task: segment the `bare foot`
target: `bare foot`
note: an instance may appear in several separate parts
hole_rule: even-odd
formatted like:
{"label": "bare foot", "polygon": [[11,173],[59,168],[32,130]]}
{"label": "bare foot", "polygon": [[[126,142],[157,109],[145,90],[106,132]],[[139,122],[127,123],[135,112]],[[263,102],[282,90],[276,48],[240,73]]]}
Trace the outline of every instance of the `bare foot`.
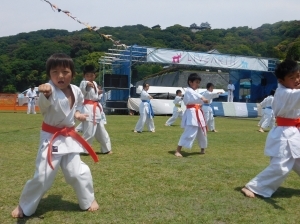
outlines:
{"label": "bare foot", "polygon": [[219,132],[216,130],[212,130],[212,132]]}
{"label": "bare foot", "polygon": [[245,188],[241,188],[243,189],[241,190],[243,194],[244,192],[244,195],[250,198],[255,198],[255,194],[251,191],[248,189],[244,187]]}
{"label": "bare foot", "polygon": [[114,152],[110,151],[105,154],[114,154],[112,153]]}
{"label": "bare foot", "polygon": [[165,126],[169,126],[171,125],[165,124]]}
{"label": "bare foot", "polygon": [[264,133],[264,130],[262,129],[257,130],[262,133]]}
{"label": "bare foot", "polygon": [[155,133],[155,130],[153,130],[149,132]]}
{"label": "bare foot", "polygon": [[11,214],[13,218],[21,218],[25,215],[24,214],[22,209],[19,204],[12,212]]}
{"label": "bare foot", "polygon": [[134,129],[134,133],[137,133],[136,129],[135,131]]}
{"label": "bare foot", "polygon": [[184,157],[180,154],[182,153],[179,153],[177,150],[174,155],[177,157]]}
{"label": "bare foot", "polygon": [[99,206],[97,202],[95,201],[97,200],[94,200],[88,210],[89,211],[93,212],[94,211],[98,210],[99,208]]}

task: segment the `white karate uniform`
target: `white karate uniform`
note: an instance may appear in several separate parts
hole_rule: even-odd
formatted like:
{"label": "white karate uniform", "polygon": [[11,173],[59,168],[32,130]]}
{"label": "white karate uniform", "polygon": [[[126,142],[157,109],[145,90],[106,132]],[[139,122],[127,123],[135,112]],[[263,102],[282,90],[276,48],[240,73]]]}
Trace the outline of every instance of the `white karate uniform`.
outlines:
{"label": "white karate uniform", "polygon": [[[186,108],[186,109],[183,115],[181,123],[181,127],[184,128],[184,131],[180,138],[178,145],[186,148],[191,149],[195,138],[197,139],[199,147],[202,148],[207,148],[207,137],[205,119],[203,115],[201,110],[198,110],[199,117],[200,121],[200,123],[198,122],[196,114],[196,109],[194,108]],[[185,105],[196,104],[203,104],[202,100],[203,96],[192,89],[193,88],[188,87],[184,95],[183,101]]]}
{"label": "white karate uniform", "polygon": [[227,102],[233,102],[234,94],[233,96],[234,89],[235,91],[235,86],[232,84],[228,84],[227,88],[228,92],[228,95]]}
{"label": "white karate uniform", "polygon": [[[35,212],[40,200],[51,186],[54,180],[59,167],[62,169],[66,182],[72,186],[76,193],[80,208],[84,210],[88,209],[94,200],[94,194],[92,176],[89,168],[85,163],[81,161],[79,153],[85,151],[80,143],[79,143],[70,136],[66,137],[61,135],[54,139],[52,149],[57,152],[52,151],[52,164],[55,170],[52,170],[47,161],[48,146],[53,135],[54,134],[41,130],[40,135],[40,146],[36,161],[36,170],[33,178],[26,183],[21,195],[19,204],[26,216],[30,216]],[[63,92],[50,81],[49,83],[52,89],[52,93],[48,99],[42,94],[40,94],[38,104],[41,112],[44,118],[44,122],[49,125],[61,128],[66,127],[71,127],[75,126],[74,117],[75,112],[81,110],[83,101],[83,96],[79,88],[74,85],[71,85],[75,100],[73,107],[70,109],[69,101]]]}
{"label": "white karate uniform", "polygon": [[265,128],[269,127],[271,128],[275,126],[275,117],[272,108],[272,104],[274,97],[271,95],[267,97],[260,103],[263,108],[265,108],[261,123],[260,122],[261,128],[265,129]]}
{"label": "white karate uniform", "polygon": [[[260,173],[253,179],[244,186],[255,193],[264,197],[270,197],[275,192],[285,179],[292,169],[300,176],[300,132],[299,128],[292,126],[276,126],[271,129],[266,140],[265,149],[265,155],[270,156],[270,165]],[[286,88],[280,84],[279,84],[273,99],[272,108],[276,117],[281,117],[295,119],[300,118],[300,90]]]}
{"label": "white karate uniform", "polygon": [[[82,132],[83,132],[82,136],[91,146],[92,144],[95,136],[96,140],[101,144],[100,151],[103,153],[107,153],[112,150],[111,149],[111,143],[110,138],[106,130],[102,119],[101,118],[101,111],[103,111],[102,105],[98,102],[98,93],[97,84],[98,83],[94,82],[93,81],[95,88],[87,86],[88,81],[83,80],[80,84],[80,88],[84,96],[84,99],[88,100],[97,101],[99,106],[99,107],[96,107],[95,118],[96,125],[92,122],[94,121],[93,105],[89,104],[85,104],[83,107],[82,113],[84,114],[88,114],[89,115],[86,120],[87,121],[82,122]],[[101,110],[99,109],[100,106]]]}
{"label": "white karate uniform", "polygon": [[27,92],[26,96],[28,97],[28,105],[27,114],[33,113],[31,114],[36,114],[35,109],[35,99],[37,96],[36,92],[33,88],[33,90],[29,89]]}
{"label": "white karate uniform", "polygon": [[203,94],[202,92],[202,96],[208,100],[209,102],[207,104],[203,104],[202,107],[203,113],[204,111],[204,116],[206,121],[207,127],[208,125],[208,130],[211,131],[215,130],[215,126],[213,110],[211,106],[211,104],[214,98],[218,98],[219,96],[219,94],[218,93],[214,93],[207,90]]}
{"label": "white karate uniform", "polygon": [[[147,102],[141,102],[139,106],[139,110],[140,116],[138,121],[136,125],[134,130],[138,132],[142,132],[145,124],[146,123],[149,132],[150,131],[155,131],[155,129],[153,117],[150,112],[149,103]],[[150,95],[143,89],[140,97],[142,101],[145,100],[150,100]]]}
{"label": "white karate uniform", "polygon": [[173,112],[172,118],[171,116],[166,122],[166,125],[169,126],[170,126],[175,122],[178,117],[181,119],[183,114],[183,111],[181,107],[182,99],[182,97],[178,96],[176,96],[173,102],[174,103]]}
{"label": "white karate uniform", "polygon": [[261,118],[259,122],[258,121],[258,126],[261,126],[262,122],[263,124],[264,118],[264,109],[266,108],[262,108],[261,111]]}

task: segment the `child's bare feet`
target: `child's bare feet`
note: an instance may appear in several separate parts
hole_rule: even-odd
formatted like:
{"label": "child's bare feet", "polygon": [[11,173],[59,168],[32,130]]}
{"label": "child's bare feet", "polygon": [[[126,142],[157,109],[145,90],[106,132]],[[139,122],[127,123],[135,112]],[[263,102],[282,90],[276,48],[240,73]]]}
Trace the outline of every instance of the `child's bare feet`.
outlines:
{"label": "child's bare feet", "polygon": [[264,131],[261,127],[258,131],[263,133]]}
{"label": "child's bare feet", "polygon": [[248,189],[244,187],[245,188],[241,188],[243,189],[241,190],[243,194],[244,192],[244,195],[251,198],[255,198],[255,194],[251,191]]}
{"label": "child's bare feet", "polygon": [[216,130],[212,130],[212,132],[219,132]]}
{"label": "child's bare feet", "polygon": [[97,200],[94,200],[88,210],[89,211],[93,212],[94,211],[98,210],[99,208],[99,206],[97,202],[95,201]]}
{"label": "child's bare feet", "polygon": [[112,153],[114,152],[110,151],[106,154],[114,154]]}
{"label": "child's bare feet", "polygon": [[22,209],[19,204],[12,212],[11,214],[13,218],[21,218],[25,215],[24,214]]}
{"label": "child's bare feet", "polygon": [[174,155],[177,157],[183,157],[180,152],[176,151]]}

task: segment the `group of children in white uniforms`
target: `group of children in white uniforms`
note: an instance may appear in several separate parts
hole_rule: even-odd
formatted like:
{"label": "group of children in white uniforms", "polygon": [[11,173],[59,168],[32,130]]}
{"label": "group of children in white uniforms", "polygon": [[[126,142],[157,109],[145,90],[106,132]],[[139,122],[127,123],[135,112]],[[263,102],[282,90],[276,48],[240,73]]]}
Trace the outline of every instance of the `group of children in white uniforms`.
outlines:
{"label": "group of children in white uniforms", "polygon": [[[12,216],[17,218],[32,215],[35,211],[41,198],[51,186],[59,167],[61,167],[67,183],[71,184],[76,193],[80,208],[84,210],[94,211],[99,209],[94,194],[92,177],[89,167],[81,161],[79,153],[88,152],[96,162],[97,157],[90,145],[75,132],[74,125],[74,118],[83,122],[83,133],[85,133],[85,122],[88,122],[87,126],[97,126],[100,122],[99,118],[100,107],[91,101],[96,101],[97,89],[95,83],[86,77],[80,88],[70,84],[75,72],[74,65],[71,58],[63,54],[54,54],[47,60],[46,67],[47,74],[50,78],[50,82],[39,86],[40,97],[39,106],[44,119],[41,132],[40,145],[36,163],[36,170],[33,178],[26,183],[20,198],[19,204],[12,212]],[[299,148],[300,136],[300,72],[299,67],[295,61],[286,60],[277,66],[275,74],[280,83],[273,100],[272,107],[278,125],[272,128],[266,141],[265,154],[271,157],[270,165],[247,184],[241,191],[248,197],[253,197],[257,194],[266,197],[271,197],[293,168],[300,176],[300,152]],[[194,140],[198,139],[198,144],[201,149],[200,153],[204,154],[207,147],[207,127],[201,106],[210,102],[207,98],[197,92],[201,79],[197,73],[191,73],[188,78],[188,86],[183,101],[186,106],[186,110],[182,118],[181,125],[184,129],[177,146],[175,156],[182,157],[181,151],[182,147],[191,148]],[[147,119],[154,117],[150,102],[151,96],[146,92],[150,85],[145,85],[141,108],[146,119],[140,119],[135,129],[141,131],[140,127]],[[148,127],[150,131],[154,131],[154,125],[148,120]],[[90,137],[97,132],[87,134],[86,138]],[[84,91],[91,92],[83,96]]]}

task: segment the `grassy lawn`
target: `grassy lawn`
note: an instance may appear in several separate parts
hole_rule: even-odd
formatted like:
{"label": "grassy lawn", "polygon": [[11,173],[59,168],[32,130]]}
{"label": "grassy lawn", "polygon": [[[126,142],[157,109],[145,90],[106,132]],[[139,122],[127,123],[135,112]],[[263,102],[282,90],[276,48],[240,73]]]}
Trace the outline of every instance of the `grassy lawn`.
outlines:
{"label": "grassy lawn", "polygon": [[[88,164],[92,172],[96,198],[100,206],[100,210],[94,213],[84,212],[79,209],[74,191],[65,181],[61,171],[59,171],[53,186],[43,197],[35,214],[31,217],[17,220],[10,217],[11,210],[17,205],[19,197],[25,182],[33,176],[39,139],[39,132],[42,119],[42,115],[27,115],[23,113],[0,113],[0,167],[1,171],[0,180],[0,223],[123,223],[211,223],[215,224],[234,223],[299,223],[300,189],[300,180],[293,171],[271,199],[256,198],[252,199],[246,198],[240,191],[241,187],[268,165],[268,157],[264,156],[263,150],[267,133],[259,133],[257,125],[258,119],[216,118],[216,127],[219,133],[208,133],[208,148],[205,155],[198,154],[199,148],[195,142],[191,151],[184,149],[183,154],[185,158],[177,158],[173,155],[182,131],[179,120],[171,127],[163,126],[168,117],[162,116],[155,117],[156,133],[144,132],[140,134],[132,132],[139,116],[107,116],[108,123],[106,128],[111,138],[114,155],[100,155],[100,162],[95,164],[89,156],[82,156],[82,160]],[[99,143],[95,141],[92,147],[99,152]]]}

